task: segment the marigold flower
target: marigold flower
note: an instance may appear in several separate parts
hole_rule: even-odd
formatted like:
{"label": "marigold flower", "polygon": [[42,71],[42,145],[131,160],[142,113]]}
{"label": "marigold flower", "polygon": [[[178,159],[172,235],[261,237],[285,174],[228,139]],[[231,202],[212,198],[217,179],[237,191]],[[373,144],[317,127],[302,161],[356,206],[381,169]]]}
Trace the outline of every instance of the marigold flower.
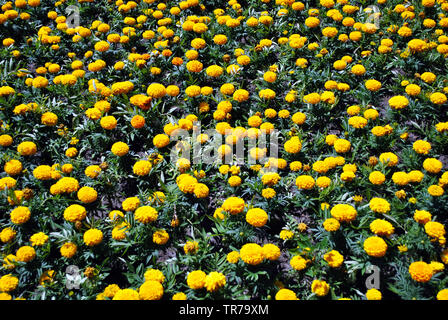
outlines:
{"label": "marigold flower", "polygon": [[140,300],[139,292],[133,289],[132,289],[126,288],[128,289],[119,289],[115,294],[112,300]]}
{"label": "marigold flower", "polygon": [[153,222],[157,219],[158,215],[157,210],[150,206],[139,206],[134,212],[134,214],[135,220],[145,224]]}
{"label": "marigold flower", "polygon": [[17,260],[18,261],[25,262],[29,262],[33,260],[36,256],[36,252],[34,248],[30,246],[21,246],[17,251],[15,255]]}
{"label": "marigold flower", "polygon": [[386,251],[388,247],[386,243],[382,238],[375,236],[367,238],[364,242],[363,245],[365,251],[369,256],[376,257],[383,257],[386,253]]}
{"label": "marigold flower", "polygon": [[154,232],[153,237],[153,242],[159,245],[163,245],[167,243],[169,239],[169,235],[167,231],[162,229],[161,229]]}
{"label": "marigold flower", "polygon": [[17,287],[19,283],[19,279],[18,278],[11,275],[12,274],[8,274],[3,276],[0,278],[0,291],[5,292],[9,292],[14,291]]}
{"label": "marigold flower", "polygon": [[326,253],[323,258],[332,268],[337,268],[341,266],[344,261],[344,258],[339,252],[335,250],[331,250],[331,251]]}
{"label": "marigold flower", "polygon": [[85,186],[81,188],[80,188],[77,193],[77,196],[80,201],[84,203],[90,203],[94,202],[97,198],[98,194],[96,190],[91,187]]}
{"label": "marigold flower", "polygon": [[236,197],[229,197],[223,202],[222,207],[223,209],[233,215],[240,213],[244,210],[245,204],[244,200],[242,198]]}
{"label": "marigold flower", "polygon": [[264,257],[263,250],[261,246],[257,244],[253,243],[248,243],[244,245],[243,245],[241,249],[240,250],[240,256],[243,261],[248,264],[253,265],[257,265],[264,261]]}
{"label": "marigold flower", "polygon": [[197,270],[190,272],[187,277],[187,284],[191,289],[195,290],[202,289],[205,285],[205,280],[207,276],[206,273],[201,270]]}
{"label": "marigold flower", "polygon": [[333,218],[334,218],[339,222],[349,222],[353,221],[356,217],[357,216],[357,212],[355,208],[352,205],[348,204],[336,204],[331,210],[330,212]]}
{"label": "marigold flower", "polygon": [[139,296],[140,300],[159,300],[163,297],[164,291],[162,284],[160,282],[153,280],[146,280],[139,288]]}
{"label": "marigold flower", "polygon": [[293,257],[292,257],[290,261],[290,264],[292,268],[298,271],[300,271],[306,268],[307,264],[307,261],[302,256],[298,255]]}
{"label": "marigold flower", "polygon": [[417,261],[412,263],[411,263],[408,270],[410,275],[413,280],[419,282],[424,283],[430,281],[433,275],[433,270],[431,266],[425,262],[421,261]]}
{"label": "marigold flower", "polygon": [[366,296],[367,300],[380,300],[382,299],[382,295],[380,291],[374,288],[370,288],[366,293]]}
{"label": "marigold flower", "polygon": [[297,297],[297,296],[292,290],[284,288],[282,288],[277,292],[275,296],[275,300],[299,300]]}
{"label": "marigold flower", "polygon": [[93,246],[97,245],[102,242],[103,238],[103,233],[101,230],[94,228],[93,228],[86,231],[83,236],[84,243],[88,246]]}
{"label": "marigold flower", "polygon": [[205,278],[205,282],[204,287],[210,292],[215,292],[221,288],[226,285],[226,279],[225,275],[219,272],[213,271],[208,274]]}
{"label": "marigold flower", "polygon": [[247,213],[246,214],[246,221],[250,224],[255,227],[261,227],[265,225],[268,219],[268,217],[267,213],[263,210],[259,208],[252,208],[254,209],[249,209]]}
{"label": "marigold flower", "polygon": [[330,287],[328,283],[323,280],[322,280],[314,279],[311,286],[311,291],[320,297],[325,296],[328,294]]}

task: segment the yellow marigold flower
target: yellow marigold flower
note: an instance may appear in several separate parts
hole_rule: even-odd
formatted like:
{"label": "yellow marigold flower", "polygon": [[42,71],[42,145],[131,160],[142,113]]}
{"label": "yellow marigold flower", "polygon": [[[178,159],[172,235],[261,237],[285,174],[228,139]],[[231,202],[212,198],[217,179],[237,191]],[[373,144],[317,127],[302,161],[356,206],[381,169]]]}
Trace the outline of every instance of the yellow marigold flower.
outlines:
{"label": "yellow marigold flower", "polygon": [[246,243],[240,250],[240,256],[243,261],[248,264],[253,265],[257,265],[264,261],[264,256],[262,247],[257,244],[253,243]]}
{"label": "yellow marigold flower", "polygon": [[405,97],[400,95],[392,97],[388,100],[389,106],[393,109],[402,109],[408,106],[409,102],[409,100]]}
{"label": "yellow marigold flower", "polygon": [[197,198],[204,198],[208,196],[209,194],[209,189],[205,184],[201,183],[198,183],[194,185],[194,189],[193,192]]}
{"label": "yellow marigold flower", "polygon": [[35,143],[34,142],[26,141],[21,143],[17,146],[17,151],[20,155],[25,156],[29,156],[34,155],[37,151],[37,147]]}
{"label": "yellow marigold flower", "polygon": [[134,174],[138,175],[139,176],[143,176],[148,175],[152,168],[152,165],[150,161],[144,160],[139,160],[134,164],[133,169]]}
{"label": "yellow marigold flower", "polygon": [[288,140],[284,143],[284,148],[286,152],[293,154],[295,154],[301,151],[302,147],[302,144],[299,138],[300,137],[294,136]]}
{"label": "yellow marigold flower", "polygon": [[365,86],[369,91],[376,92],[380,89],[381,89],[382,85],[378,80],[372,79],[370,79],[365,82]]}
{"label": "yellow marigold flower", "polygon": [[166,94],[166,90],[165,86],[159,83],[153,83],[149,85],[147,89],[147,95],[150,97],[155,99],[164,97]]}
{"label": "yellow marigold flower", "polygon": [[415,221],[421,224],[425,224],[430,221],[431,221],[432,216],[431,213],[425,210],[415,210],[414,215],[413,217]]}
{"label": "yellow marigold flower", "polygon": [[284,240],[288,240],[293,238],[294,234],[292,231],[284,229],[283,231],[282,229],[279,235],[280,239]]}
{"label": "yellow marigold flower", "polygon": [[18,278],[13,276],[10,274],[5,274],[7,275],[3,275],[0,279],[0,291],[5,292],[9,292],[14,291],[17,287],[19,283],[19,279]]}
{"label": "yellow marigold flower", "polygon": [[324,229],[329,232],[333,232],[338,230],[340,227],[340,223],[337,219],[333,218],[327,218],[323,223]]}
{"label": "yellow marigold flower", "polygon": [[66,208],[63,213],[64,219],[70,222],[74,222],[81,221],[86,218],[86,211],[85,207],[82,206],[77,204],[73,204]]}
{"label": "yellow marigold flower", "polygon": [[292,268],[298,271],[300,271],[306,268],[307,264],[307,261],[302,256],[298,255],[295,256],[290,259],[290,264]]}
{"label": "yellow marigold flower", "polygon": [[[10,135],[4,134],[5,135],[0,135],[0,146],[7,147],[11,145],[13,141],[12,137]],[[0,95],[1,97],[1,93]]]}
{"label": "yellow marigold flower", "polygon": [[300,189],[302,189],[309,190],[313,188],[315,184],[315,181],[313,177],[308,175],[301,175],[297,177],[295,182],[297,187]]}
{"label": "yellow marigold flower", "polygon": [[128,289],[119,289],[115,294],[112,300],[140,300],[139,292],[133,289],[132,289],[126,288]]}
{"label": "yellow marigold flower", "polygon": [[393,225],[389,222],[385,220],[380,219],[376,219],[370,223],[370,230],[377,235],[382,236],[389,236],[393,234],[395,230],[394,229]]}
{"label": "yellow marigold flower", "polygon": [[414,281],[420,282],[423,283],[430,281],[433,275],[433,270],[431,266],[425,262],[421,261],[417,261],[410,264],[409,269],[409,273]]}
{"label": "yellow marigold flower", "polygon": [[376,257],[383,257],[386,253],[386,251],[388,247],[386,243],[382,238],[375,236],[367,238],[364,242],[363,245],[365,251],[369,256]]}
{"label": "yellow marigold flower", "polygon": [[206,273],[200,270],[197,270],[190,272],[187,277],[187,284],[191,289],[195,290],[202,289],[205,285]]}
{"label": "yellow marigold flower", "polygon": [[349,125],[350,125],[355,128],[359,129],[360,128],[364,128],[367,124],[367,119],[364,118],[359,116],[352,116],[354,117],[350,117],[348,121]]}
{"label": "yellow marigold flower", "polygon": [[442,196],[444,193],[444,189],[441,187],[437,185],[430,185],[427,190],[430,195],[435,197]]}
{"label": "yellow marigold flower", "polygon": [[296,294],[292,290],[284,288],[282,288],[277,292],[275,296],[275,300],[299,300]]}
{"label": "yellow marigold flower", "polygon": [[122,205],[123,210],[126,211],[135,211],[140,205],[140,201],[138,197],[130,197],[123,200]]}
{"label": "yellow marigold flower", "polygon": [[159,300],[163,297],[164,291],[162,284],[160,282],[152,280],[148,280],[150,281],[145,281],[139,288],[139,296],[140,300]]}
{"label": "yellow marigold flower", "polygon": [[87,167],[84,172],[86,176],[87,176],[93,179],[97,177],[101,172],[102,170],[100,166],[96,165],[91,165]]}
{"label": "yellow marigold flower", "polygon": [[55,114],[51,112],[46,112],[42,114],[41,119],[41,123],[47,126],[54,126],[57,124],[58,120],[58,116]]}
{"label": "yellow marigold flower", "polygon": [[119,290],[120,290],[119,286],[116,284],[113,284],[109,285],[105,288],[103,293],[105,297],[112,298],[113,298],[118,291]]}
{"label": "yellow marigold flower", "polygon": [[45,244],[48,240],[49,238],[46,234],[42,232],[39,232],[34,234],[30,237],[30,241],[32,245],[33,246],[41,246]]}
{"label": "yellow marigold flower", "polygon": [[237,89],[233,94],[233,100],[235,100],[241,103],[242,102],[247,101],[249,98],[249,92],[247,90],[241,89]]}
{"label": "yellow marigold flower", "polygon": [[325,296],[328,294],[330,287],[328,283],[322,280],[320,280],[314,279],[311,286],[311,291],[320,297]]}
{"label": "yellow marigold flower", "polygon": [[37,77],[33,79],[32,84],[33,87],[36,88],[44,88],[48,86],[49,82],[46,78],[41,76],[37,76]]}
{"label": "yellow marigold flower", "polygon": [[77,193],[77,196],[80,201],[84,203],[90,203],[94,202],[97,198],[98,194],[96,190],[91,187],[85,186],[81,188],[80,188]]}
{"label": "yellow marigold flower", "polygon": [[321,176],[316,179],[316,185],[321,188],[325,188],[329,187],[331,183],[331,179],[330,178],[325,176]]}
{"label": "yellow marigold flower", "polygon": [[238,262],[240,257],[239,252],[235,251],[232,251],[226,255],[226,259],[229,263],[234,264]]}
{"label": "yellow marigold flower", "polygon": [[337,139],[334,143],[334,148],[337,153],[344,153],[348,152],[351,148],[351,142],[345,139]]}
{"label": "yellow marigold flower", "polygon": [[119,156],[123,156],[127,154],[129,150],[129,147],[126,143],[122,142],[117,142],[113,144],[111,148],[111,152],[115,155]]}
{"label": "yellow marigold flower", "polygon": [[374,288],[370,288],[366,293],[366,296],[367,300],[380,300],[382,299],[382,295],[380,291]]}
{"label": "yellow marigold flower", "polygon": [[445,94],[439,92],[435,92],[430,95],[430,100],[433,104],[440,105],[444,104],[447,100],[447,98]]}
{"label": "yellow marigold flower", "polygon": [[117,125],[117,121],[115,117],[113,116],[105,116],[101,118],[100,123],[101,127],[107,130],[111,130],[115,129]]}
{"label": "yellow marigold flower", "polygon": [[332,38],[336,36],[338,32],[337,28],[333,27],[324,27],[326,28],[322,29],[322,35],[326,37]]}
{"label": "yellow marigold flower", "polygon": [[344,261],[344,257],[337,251],[336,250],[332,250],[324,255],[324,260],[333,268],[337,268],[341,266]]}
{"label": "yellow marigold flower", "polygon": [[263,210],[259,208],[252,208],[254,209],[249,209],[247,213],[246,214],[246,221],[250,224],[255,227],[261,227],[265,225],[268,219],[268,217],[267,213]]}
{"label": "yellow marigold flower", "polygon": [[437,294],[436,299],[439,300],[448,300],[448,289],[444,289],[440,290]]}
{"label": "yellow marigold flower", "polygon": [[13,240],[15,237],[17,233],[16,231],[9,227],[5,227],[0,233],[0,241],[4,242],[2,243],[7,243]]}
{"label": "yellow marigold flower", "polygon": [[169,235],[166,230],[161,229],[154,232],[153,237],[153,242],[159,245],[163,245],[167,243],[169,239]]}
{"label": "yellow marigold flower", "polygon": [[158,215],[157,210],[150,206],[139,206],[134,212],[134,214],[135,220],[144,224],[150,223],[155,221],[157,219]]}
{"label": "yellow marigold flower", "polygon": [[318,26],[320,24],[320,20],[318,18],[314,17],[308,17],[305,21],[305,25],[310,28],[314,28]]}
{"label": "yellow marigold flower", "polygon": [[187,300],[187,296],[186,294],[182,292],[179,292],[177,293],[172,296],[172,300]]}
{"label": "yellow marigold flower", "polygon": [[19,225],[26,223],[30,218],[31,217],[31,213],[28,207],[22,206],[17,206],[17,207],[13,209],[10,213],[10,218],[12,223]]}
{"label": "yellow marigold flower", "polygon": [[446,233],[444,225],[438,222],[432,221],[428,221],[424,226],[425,231],[427,235],[433,238],[437,238],[437,239],[442,237],[445,236]]}
{"label": "yellow marigold flower", "polygon": [[21,173],[23,169],[23,165],[22,164],[19,160],[13,159],[5,163],[4,167],[4,171],[9,175],[11,176],[15,176]]}
{"label": "yellow marigold flower", "polygon": [[416,140],[413,144],[413,150],[418,153],[420,154],[424,154],[424,155],[428,154],[431,149],[431,145],[429,142],[422,140]]}
{"label": "yellow marigold flower", "polygon": [[72,257],[76,254],[77,250],[77,246],[73,243],[67,242],[68,243],[64,243],[60,249],[60,252],[62,256],[66,258],[70,258]]}
{"label": "yellow marigold flower", "polygon": [[229,197],[223,202],[222,207],[223,209],[233,215],[240,213],[244,210],[245,206],[245,203],[243,199],[238,197]]}
{"label": "yellow marigold flower", "polygon": [[36,256],[36,253],[34,248],[30,246],[21,246],[17,251],[15,255],[17,259],[17,261],[25,262],[29,262],[33,260]]}
{"label": "yellow marigold flower", "polygon": [[321,100],[319,93],[315,93],[312,93],[308,94],[303,97],[303,101],[304,103],[315,104],[319,103]]}
{"label": "yellow marigold flower", "polygon": [[408,84],[405,89],[406,93],[410,96],[418,96],[420,94],[421,90],[420,86],[419,86],[415,84]]}
{"label": "yellow marigold flower", "polygon": [[354,220],[357,216],[357,212],[355,208],[351,205],[347,204],[336,204],[331,210],[330,212],[333,218],[334,218],[339,222],[350,222]]}
{"label": "yellow marigold flower", "polygon": [[435,274],[443,271],[445,268],[444,264],[440,262],[436,261],[431,261],[430,266],[431,266],[433,270],[433,274]]}
{"label": "yellow marigold flower", "polygon": [[88,246],[93,246],[97,245],[101,243],[103,239],[103,233],[101,230],[94,228],[88,230],[84,233],[83,238],[84,243]]}
{"label": "yellow marigold flower", "polygon": [[194,254],[198,252],[199,246],[198,242],[194,241],[187,241],[183,247],[185,254]]}
{"label": "yellow marigold flower", "polygon": [[375,197],[370,200],[369,205],[370,209],[375,212],[380,213],[388,213],[390,210],[390,203],[385,199],[377,197]]}
{"label": "yellow marigold flower", "polygon": [[78,153],[78,150],[74,147],[70,147],[72,148],[69,148],[65,151],[65,155],[70,158],[71,158],[75,157]]}
{"label": "yellow marigold flower", "polygon": [[424,160],[423,164],[423,168],[427,171],[431,173],[436,174],[440,172],[442,170],[443,166],[442,162],[440,160],[433,158],[428,158]]}
{"label": "yellow marigold flower", "polygon": [[387,164],[388,168],[389,167],[395,166],[398,162],[398,158],[395,154],[390,152],[388,152],[380,154],[379,159],[379,161],[383,163],[383,164]]}
{"label": "yellow marigold flower", "polygon": [[395,172],[392,176],[392,181],[396,184],[401,186],[406,185],[410,182],[408,175],[406,172]]}
{"label": "yellow marigold flower", "polygon": [[208,274],[205,278],[205,282],[204,287],[210,292],[215,292],[226,285],[226,279],[225,275],[219,272],[213,271]]}
{"label": "yellow marigold flower", "polygon": [[274,244],[268,243],[264,245],[263,245],[262,249],[263,251],[263,255],[265,259],[272,261],[278,260],[281,254],[280,248]]}
{"label": "yellow marigold flower", "polygon": [[127,234],[127,232],[130,226],[128,223],[124,222],[123,222],[114,226],[111,233],[113,239],[116,240],[122,240],[126,238]]}
{"label": "yellow marigold flower", "polygon": [[372,184],[379,185],[383,184],[385,182],[386,178],[385,176],[382,172],[378,171],[374,171],[369,174],[369,180]]}
{"label": "yellow marigold flower", "polygon": [[424,82],[429,83],[433,83],[436,79],[436,75],[434,73],[430,72],[424,72],[420,77]]}

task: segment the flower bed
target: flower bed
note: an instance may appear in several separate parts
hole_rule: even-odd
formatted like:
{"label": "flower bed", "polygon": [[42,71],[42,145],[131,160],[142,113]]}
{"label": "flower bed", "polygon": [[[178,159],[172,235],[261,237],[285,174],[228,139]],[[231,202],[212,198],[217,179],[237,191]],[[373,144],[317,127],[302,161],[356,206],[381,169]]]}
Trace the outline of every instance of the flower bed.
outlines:
{"label": "flower bed", "polygon": [[446,247],[448,118],[447,108],[448,2],[431,0],[413,1],[382,0],[374,1],[324,0],[313,2],[288,0],[172,1],[80,0],[76,1],[18,0],[2,4],[0,16],[0,131],[0,252],[2,261],[0,273],[0,299],[196,300],[245,299],[279,300],[314,299],[448,299],[447,275],[448,251]]}

